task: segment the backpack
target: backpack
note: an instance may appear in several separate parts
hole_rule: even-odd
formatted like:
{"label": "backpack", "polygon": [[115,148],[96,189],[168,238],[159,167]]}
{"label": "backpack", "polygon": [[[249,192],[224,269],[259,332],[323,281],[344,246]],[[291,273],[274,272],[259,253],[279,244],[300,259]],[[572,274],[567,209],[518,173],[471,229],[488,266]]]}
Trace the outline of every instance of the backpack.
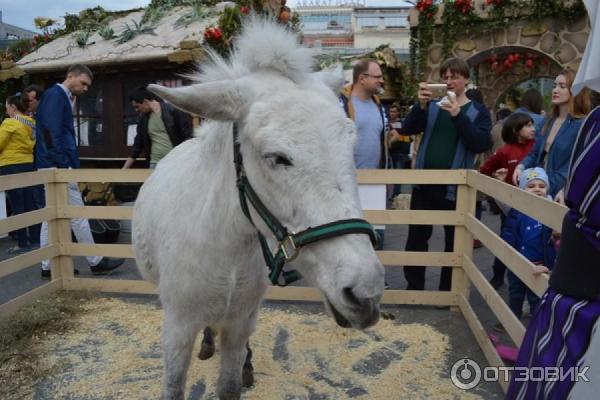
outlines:
{"label": "backpack", "polygon": [[[90,219],[89,222],[91,232],[95,242],[101,244],[112,244],[118,241],[121,229],[121,225],[119,220],[100,219]],[[86,188],[83,191],[84,205],[102,206],[106,206],[113,195],[113,184],[87,184]]]}

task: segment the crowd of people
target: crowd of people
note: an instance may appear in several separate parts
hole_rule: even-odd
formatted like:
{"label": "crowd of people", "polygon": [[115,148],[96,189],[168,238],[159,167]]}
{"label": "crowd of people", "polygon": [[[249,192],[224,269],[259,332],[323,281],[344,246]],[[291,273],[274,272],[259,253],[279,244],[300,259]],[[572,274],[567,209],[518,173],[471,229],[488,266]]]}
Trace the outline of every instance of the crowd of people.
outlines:
{"label": "crowd of people", "polygon": [[[575,75],[566,69],[556,76],[551,96],[552,106],[548,113],[543,112],[543,97],[536,89],[528,89],[523,93],[519,107],[512,111],[505,108],[500,110],[493,125],[490,110],[482,102],[483,98],[478,90],[468,89],[471,68],[464,61],[452,57],[441,64],[440,79],[449,95],[440,101],[434,95],[431,83],[421,82],[418,88],[417,101],[402,119],[397,102],[386,110],[377,96],[382,88],[383,80],[380,66],[373,60],[364,60],[356,64],[353,71],[353,84],[345,88],[340,98],[346,112],[356,123],[358,140],[355,150],[355,168],[411,168],[422,169],[471,169],[476,167],[480,172],[535,194],[563,202],[570,157],[584,117],[591,111],[590,92],[586,89],[574,97],[571,90]],[[416,185],[412,187],[410,210],[454,210],[456,205],[456,187],[452,185]],[[533,243],[531,237],[524,238],[519,229],[529,230],[526,225],[535,221],[522,222],[522,214],[517,215],[515,210],[505,209],[501,213],[501,231],[504,239],[520,251],[524,247],[542,245]],[[433,226],[421,225],[410,225],[405,250],[410,251],[427,251]],[[408,290],[423,290],[425,285],[425,267],[405,266],[405,274]],[[491,283],[497,290],[504,282],[505,266],[497,259]],[[524,252],[537,255],[528,257],[535,263],[541,262],[551,269],[552,257],[539,257],[538,253],[545,253],[542,247]],[[451,267],[442,268],[439,290],[451,290]],[[453,251],[454,226],[445,226],[445,251]],[[522,283],[513,275],[509,275],[509,290],[521,293]],[[400,187],[394,187],[390,197],[401,193]],[[414,136],[419,136],[419,145],[415,146]]]}
{"label": "crowd of people", "polygon": [[[598,181],[600,152],[598,148],[598,108],[591,114],[590,91],[586,88],[573,92],[575,73],[565,69],[555,77],[551,97],[551,108],[545,113],[541,94],[533,88],[523,92],[518,109],[498,109],[494,123],[479,91],[468,91],[471,70],[466,62],[452,57],[441,64],[439,83],[423,82],[418,84],[416,101],[404,115],[398,102],[386,107],[379,98],[384,83],[382,69],[375,60],[363,59],[354,66],[352,83],[340,93],[340,105],[356,124],[357,138],[354,152],[355,168],[376,169],[383,168],[440,170],[477,169],[482,173],[536,195],[570,206],[561,235],[521,212],[488,199],[500,212],[502,238],[536,266],[530,272],[535,275],[551,273],[549,292],[540,300],[512,271],[508,271],[509,306],[517,318],[522,318],[524,302],[527,298],[535,330],[555,324],[551,308],[560,300],[569,302],[567,311],[583,300],[591,316],[598,317],[599,280],[590,284],[589,275],[597,279],[598,269],[590,273],[586,265],[600,253],[600,229],[598,197]],[[92,84],[93,74],[85,65],[73,65],[67,72],[65,80],[46,89],[32,86],[6,99],[7,117],[0,126],[0,174],[8,175],[50,168],[80,168],[73,116],[77,97],[84,95]],[[129,168],[143,152],[151,169],[174,147],[192,136],[191,117],[164,102],[141,86],[128,96],[140,118],[132,151],[123,168]],[[410,191],[410,210],[454,210],[456,206],[456,185],[413,185]],[[34,186],[6,191],[13,216],[44,207],[43,187]],[[48,226],[45,221],[42,225],[20,229],[14,233],[17,243],[7,253],[18,254],[48,244]],[[409,225],[405,251],[428,251],[432,225]],[[406,265],[404,271],[408,290],[425,290],[425,267]],[[104,274],[120,266],[124,260],[92,256],[86,258],[93,274]],[[87,219],[73,218],[70,225],[78,242],[94,244]],[[490,283],[497,289],[504,285],[506,267],[496,258]],[[452,290],[452,267],[443,267],[438,287],[442,291]],[[68,184],[69,205],[84,205],[77,182]],[[454,226],[444,226],[444,250],[452,253],[454,245]],[[527,355],[531,356],[538,338],[529,333],[523,344],[528,346]],[[49,260],[42,262],[41,278],[51,278]],[[388,196],[393,197],[402,193],[402,187],[395,184]],[[385,231],[379,230],[379,249],[383,248]],[[594,325],[591,317],[581,323]],[[574,268],[573,259],[582,264]]]}
{"label": "crowd of people", "polygon": [[[505,108],[497,112],[495,124],[479,90],[468,88],[470,81],[470,66],[460,58],[449,58],[442,63],[439,77],[444,90],[436,93],[430,81],[419,83],[416,102],[404,115],[398,102],[386,107],[379,98],[384,82],[381,68],[375,60],[360,60],[353,68],[353,82],[340,93],[340,103],[357,128],[358,136],[354,154],[356,168],[479,169],[482,173],[529,191],[531,186],[545,185],[545,196],[563,202],[570,156],[584,117],[591,111],[590,98],[587,88],[575,97],[571,91],[575,75],[569,70],[561,71],[555,79],[551,97],[552,109],[544,114],[542,96],[536,89],[528,89],[521,97],[519,107],[512,111]],[[0,127],[0,174],[6,175],[48,168],[76,168],[80,167],[73,121],[75,102],[92,84],[93,74],[85,65],[75,65],[68,69],[64,82],[56,84],[45,90],[33,85],[6,100],[7,117]],[[190,116],[163,102],[143,86],[129,94],[129,100],[140,116],[131,153],[122,168],[129,168],[143,152],[151,169],[174,147],[193,135]],[[523,221],[524,217],[513,210],[504,210],[500,213],[502,237],[512,245],[533,261],[551,268],[551,261],[539,255],[541,242],[523,234],[535,221]],[[411,190],[410,210],[453,210],[456,206],[456,187],[452,185],[414,185]],[[8,201],[14,215],[44,207],[43,186],[8,190]],[[48,243],[48,230],[45,224],[22,229],[14,233],[18,244],[7,251],[13,255]],[[410,225],[405,251],[427,251],[432,233],[431,225]],[[425,266],[405,266],[404,271],[408,290],[425,290]],[[124,261],[98,257],[87,257],[93,273],[102,273],[112,270]],[[72,219],[71,225],[77,241],[84,243],[94,242],[86,219]],[[509,291],[515,299],[514,314],[521,316],[516,304],[523,294],[523,285],[515,275],[509,273]],[[504,285],[506,267],[496,258],[490,283],[497,289]],[[443,267],[438,289],[446,291],[451,289],[452,267]],[[451,253],[454,243],[454,226],[444,226],[444,250]],[[77,183],[68,184],[70,204],[83,205]],[[393,185],[389,199],[402,193],[402,185]],[[42,277],[50,277],[49,265],[46,260],[42,265]],[[380,250],[384,243],[384,231],[378,229]],[[497,208],[497,203],[490,199],[490,205]],[[539,179],[530,179],[534,173]]]}
{"label": "crowd of people", "polygon": [[[23,92],[7,97],[5,104],[7,117],[0,126],[0,175],[8,175],[52,168],[80,168],[80,163],[74,126],[77,97],[84,95],[92,84],[93,74],[87,66],[78,64],[69,68],[63,82],[51,86],[44,91],[41,87],[34,85],[27,87]],[[150,168],[154,167],[172,148],[192,136],[192,125],[190,116],[161,101],[143,87],[135,89],[130,95],[132,106],[140,115],[140,122],[137,126],[137,135],[132,151],[123,168],[129,168],[140,154],[145,151]],[[7,190],[7,199],[13,216],[45,207],[45,193],[42,185]],[[48,245],[48,223],[40,224],[12,232],[18,244],[8,249],[7,253],[14,256]],[[123,264],[124,259],[88,255],[87,259],[91,272],[96,275],[106,274]],[[95,244],[88,219],[72,218],[69,224],[78,243]],[[68,183],[68,200],[70,205],[83,206],[84,202],[77,182]],[[41,279],[51,279],[50,260],[44,260],[41,265]],[[73,273],[80,274],[76,268]]]}
{"label": "crowd of people", "polygon": [[[403,119],[398,114],[398,106],[394,103],[389,109],[389,118],[379,116],[383,108],[376,96],[383,82],[379,66],[374,60],[365,60],[355,66],[353,86],[369,86],[368,96],[360,97],[349,91],[342,97],[345,110],[356,122],[359,143],[355,148],[356,168],[477,169],[482,173],[538,196],[567,205],[570,209],[564,220],[562,232],[555,232],[535,219],[492,199],[490,203],[500,212],[502,238],[533,264],[532,275],[550,274],[550,287],[540,300],[512,271],[508,271],[508,306],[518,319],[522,319],[525,300],[529,303],[531,321],[517,361],[517,366],[576,366],[586,356],[589,363],[597,362],[588,345],[600,334],[594,334],[600,312],[600,287],[597,264],[600,253],[600,147],[600,106],[592,112],[591,89],[600,90],[597,76],[574,91],[575,73],[565,69],[555,77],[551,97],[551,109],[544,111],[542,95],[533,88],[524,92],[516,109],[499,109],[493,126],[490,110],[482,103],[484,97],[476,90],[466,90],[469,82],[469,66],[461,60],[453,58],[443,62],[440,69],[440,81],[447,94],[440,100],[433,93],[441,84],[419,83],[417,99]],[[410,210],[453,210],[456,205],[456,187],[451,185],[414,185],[411,192]],[[512,380],[508,398],[529,398],[542,389],[564,399],[571,390],[584,390],[565,381],[558,384]],[[432,226],[410,225],[405,250],[410,251],[427,251],[432,231]],[[404,266],[407,290],[425,290],[425,267]],[[496,258],[490,283],[497,290],[504,284],[506,267]],[[452,268],[443,267],[438,290],[451,290]],[[445,225],[445,252],[453,251],[454,227]],[[391,146],[394,142],[402,144],[395,152]],[[374,155],[368,165],[363,161],[369,155]],[[568,340],[568,335],[579,336],[577,341]],[[401,193],[395,187],[391,196]],[[496,328],[504,330],[500,323]]]}

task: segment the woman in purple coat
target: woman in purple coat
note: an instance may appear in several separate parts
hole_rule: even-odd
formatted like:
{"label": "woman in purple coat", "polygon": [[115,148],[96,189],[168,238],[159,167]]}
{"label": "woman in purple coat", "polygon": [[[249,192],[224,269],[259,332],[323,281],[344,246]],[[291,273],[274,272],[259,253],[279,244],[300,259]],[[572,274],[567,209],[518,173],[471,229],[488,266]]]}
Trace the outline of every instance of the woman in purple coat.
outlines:
{"label": "woman in purple coat", "polygon": [[[597,399],[600,389],[600,107],[596,107],[584,122],[575,142],[563,197],[569,209],[563,221],[560,246],[556,263],[550,277],[549,288],[543,296],[538,309],[531,319],[521,346],[516,367],[526,367],[557,368],[564,378],[524,379],[518,370],[514,371],[506,399]],[[600,48],[593,39],[591,34],[587,48],[577,81],[593,90],[600,90],[600,70],[596,67],[600,62]],[[591,10],[596,8],[593,1],[586,1],[592,24],[596,29],[600,29],[600,9],[597,15]]]}

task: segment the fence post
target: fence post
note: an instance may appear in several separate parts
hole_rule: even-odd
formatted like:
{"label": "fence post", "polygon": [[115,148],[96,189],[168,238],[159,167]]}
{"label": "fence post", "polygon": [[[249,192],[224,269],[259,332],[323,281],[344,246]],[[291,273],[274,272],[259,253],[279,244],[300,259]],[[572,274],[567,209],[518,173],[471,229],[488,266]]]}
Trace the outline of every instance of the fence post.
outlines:
{"label": "fence post", "polygon": [[[458,213],[463,215],[463,224],[455,227],[455,233],[453,251],[462,256],[467,256],[472,257],[473,253],[473,237],[464,224],[464,216],[468,213],[475,215],[476,209],[476,200],[477,190],[465,184],[457,185],[456,210]],[[470,281],[462,266],[458,268],[453,268],[452,283],[451,290],[458,295],[463,295],[468,302],[470,291]],[[452,307],[452,311],[460,311],[459,308]],[[462,265],[465,265],[463,260]]]}
{"label": "fence post", "polygon": [[[74,279],[74,266],[73,257],[68,255],[64,255],[64,245],[72,242],[71,226],[70,219],[59,219],[57,221],[58,235],[58,239],[60,251],[60,265],[63,281]],[[69,205],[68,183],[57,183],[57,189],[56,193],[57,199],[57,211]]]}
{"label": "fence post", "polygon": [[72,279],[74,275],[74,266],[72,257],[62,255],[62,244],[71,242],[71,231],[69,219],[60,219],[60,210],[64,207],[68,205],[68,184],[56,182],[56,177],[53,181],[48,183],[46,187],[46,203],[48,207],[56,207],[57,213],[57,218],[48,222],[49,245],[57,244],[59,248],[59,255],[52,258],[51,262],[52,280],[60,279],[65,280]]}
{"label": "fence post", "polygon": [[[50,208],[53,207],[57,210],[57,189],[55,181],[55,177],[45,185],[45,197],[46,207]],[[50,246],[58,244],[58,220],[56,216],[55,218],[47,221],[48,245]],[[62,272],[60,266],[60,254],[51,258],[50,263],[52,280],[62,280]]]}

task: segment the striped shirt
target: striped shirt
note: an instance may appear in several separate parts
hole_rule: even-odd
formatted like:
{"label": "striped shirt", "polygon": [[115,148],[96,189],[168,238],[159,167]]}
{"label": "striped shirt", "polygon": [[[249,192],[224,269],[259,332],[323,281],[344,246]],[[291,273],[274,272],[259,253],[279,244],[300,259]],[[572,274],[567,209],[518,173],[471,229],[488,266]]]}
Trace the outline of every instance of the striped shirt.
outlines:
{"label": "striped shirt", "polygon": [[600,105],[592,111],[584,122],[576,140],[571,159],[567,185],[565,189],[565,197],[566,203],[569,208],[569,217],[584,234],[587,239],[593,244],[596,249],[600,250]]}

